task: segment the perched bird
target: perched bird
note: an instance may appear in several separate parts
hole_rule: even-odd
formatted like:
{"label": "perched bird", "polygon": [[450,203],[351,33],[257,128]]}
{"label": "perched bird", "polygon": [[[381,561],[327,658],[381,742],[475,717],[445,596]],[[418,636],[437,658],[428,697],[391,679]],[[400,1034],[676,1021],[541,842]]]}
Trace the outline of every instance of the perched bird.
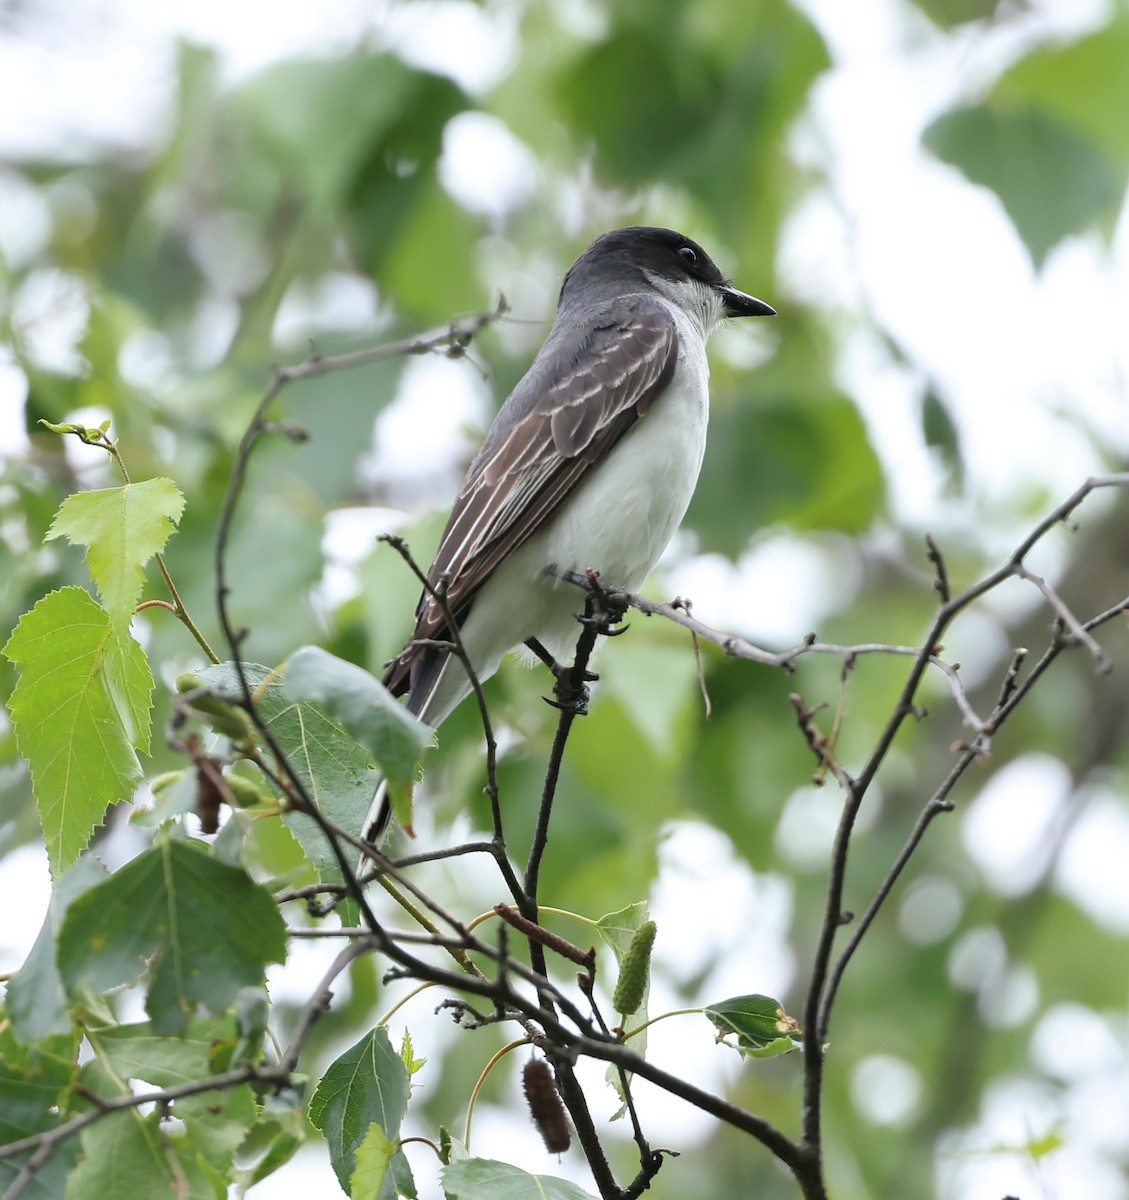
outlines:
{"label": "perched bird", "polygon": [[[774,316],[773,307],[735,288],[698,243],[670,229],[628,226],[598,237],[567,272],[560,292],[555,323],[529,370],[501,408],[463,481],[428,576],[432,585],[447,577],[446,603],[458,624],[463,645],[480,681],[493,675],[506,653],[525,645],[547,664],[569,658],[579,635],[577,590],[556,578],[554,572],[596,570],[606,583],[635,590],[653,568],[685,515],[697,481],[705,448],[709,398],[706,340],[724,317]],[[424,723],[437,727],[472,689],[465,669],[450,652],[414,643],[450,639],[441,605],[425,591],[420,600],[412,639],[389,668],[384,684]],[[390,814],[383,783],[377,790],[362,836],[375,844]]]}

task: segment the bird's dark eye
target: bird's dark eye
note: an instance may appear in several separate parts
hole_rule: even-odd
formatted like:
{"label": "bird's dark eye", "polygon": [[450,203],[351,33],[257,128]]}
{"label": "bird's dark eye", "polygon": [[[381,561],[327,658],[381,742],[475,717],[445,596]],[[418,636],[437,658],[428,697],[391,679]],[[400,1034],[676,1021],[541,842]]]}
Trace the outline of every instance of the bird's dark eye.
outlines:
{"label": "bird's dark eye", "polygon": [[694,249],[689,246],[684,246],[679,249],[678,253],[687,266],[693,266],[697,264],[698,256]]}

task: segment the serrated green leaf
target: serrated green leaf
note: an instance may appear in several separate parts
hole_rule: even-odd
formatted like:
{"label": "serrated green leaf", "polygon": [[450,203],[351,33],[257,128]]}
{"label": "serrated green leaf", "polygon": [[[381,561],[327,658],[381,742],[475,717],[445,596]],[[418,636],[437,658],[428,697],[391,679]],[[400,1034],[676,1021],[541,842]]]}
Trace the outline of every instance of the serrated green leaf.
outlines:
{"label": "serrated green leaf", "polygon": [[[255,664],[243,665],[257,698],[258,710],[294,769],[325,816],[345,829],[360,830],[381,775],[372,766],[368,752],[318,706],[294,701],[275,680],[263,687],[265,680],[272,674],[268,668]],[[301,812],[288,812],[283,819],[324,879],[340,879],[337,861],[312,818]],[[200,680],[218,691],[239,695],[238,678],[233,664],[225,663],[199,672]]]}
{"label": "serrated green leaf", "polygon": [[554,1177],[530,1174],[506,1163],[484,1159],[472,1158],[458,1161],[444,1168],[441,1177],[446,1200],[595,1200],[592,1196],[572,1182]]}
{"label": "serrated green leaf", "polygon": [[196,845],[165,838],[70,905],[59,939],[59,965],[68,987],[88,986],[99,992],[133,981],[149,966],[151,978],[146,1005],[155,1033],[183,1035],[198,1003],[217,1013],[225,1012],[241,987],[263,984],[265,965],[285,959],[285,926],[269,893],[252,882],[242,870],[217,861]]}
{"label": "serrated green leaf", "polygon": [[[334,1172],[346,1193],[357,1166],[357,1151],[372,1125],[377,1123],[389,1138],[396,1138],[406,1109],[409,1091],[408,1078],[403,1062],[392,1046],[385,1029],[377,1027],[338,1058],[329,1068],[317,1086],[309,1106],[309,1120],[326,1136]],[[392,1175],[387,1175],[379,1194],[383,1200],[396,1195]],[[407,1170],[407,1163],[398,1153],[393,1160],[393,1169]]]}
{"label": "serrated green leaf", "polygon": [[66,1035],[72,1026],[56,956],[57,936],[70,903],[85,891],[106,879],[107,871],[92,857],[81,858],[56,881],[44,921],[33,947],[23,965],[8,985],[6,999],[13,1030],[22,1042],[27,1043],[52,1035]]}
{"label": "serrated green leaf", "polygon": [[113,620],[128,622],[139,599],[144,582],[144,569],[149,560],[164,547],[183,511],[185,501],[181,492],[171,480],[159,477],[121,487],[72,494],[62,502],[46,538],[65,537],[72,543],[88,547],[85,558],[104,605]]}
{"label": "serrated green leaf", "polygon": [[316,646],[306,646],[295,652],[289,660],[282,687],[294,699],[301,702],[316,702],[324,706],[329,714],[369,750],[385,777],[394,803],[401,802],[410,794],[422,752],[433,741],[433,731],[406,710],[377,679],[362,668],[332,655]]}
{"label": "serrated green leaf", "polygon": [[356,1150],[356,1167],[350,1179],[349,1197],[353,1200],[378,1200],[393,1156],[397,1148],[397,1144],[389,1140],[379,1125],[373,1122]]}
{"label": "serrated green leaf", "polygon": [[722,1042],[731,1034],[736,1035],[736,1044],[732,1046],[744,1057],[772,1057],[796,1049],[802,1041],[802,1034],[796,1021],[787,1015],[778,1000],[764,995],[751,994],[736,997],[704,1007],[704,1013],[718,1031],[717,1041]]}
{"label": "serrated green leaf", "polygon": [[152,679],[144,653],[125,628],[117,625],[83,588],[68,587],[49,594],[23,616],[2,652],[19,668],[19,679],[9,704],[19,749],[29,765],[53,874],[57,877],[76,860],[109,805],[129,798],[143,774],[135,751],[148,749]]}

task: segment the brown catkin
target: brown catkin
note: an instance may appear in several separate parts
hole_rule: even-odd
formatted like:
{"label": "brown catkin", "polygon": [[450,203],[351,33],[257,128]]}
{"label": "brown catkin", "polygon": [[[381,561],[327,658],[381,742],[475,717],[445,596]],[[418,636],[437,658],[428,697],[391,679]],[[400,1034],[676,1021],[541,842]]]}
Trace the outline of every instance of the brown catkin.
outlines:
{"label": "brown catkin", "polygon": [[559,1096],[552,1071],[547,1062],[541,1059],[530,1059],[523,1069],[523,1089],[532,1118],[549,1152],[560,1154],[569,1148],[571,1136],[566,1112]]}

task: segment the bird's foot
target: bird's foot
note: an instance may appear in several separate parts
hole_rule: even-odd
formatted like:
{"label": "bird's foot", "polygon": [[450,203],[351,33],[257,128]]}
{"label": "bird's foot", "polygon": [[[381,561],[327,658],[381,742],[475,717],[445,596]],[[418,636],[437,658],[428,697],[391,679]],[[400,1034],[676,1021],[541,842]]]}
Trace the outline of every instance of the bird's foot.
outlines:
{"label": "bird's foot", "polygon": [[535,638],[530,638],[524,643],[545,665],[553,674],[555,681],[553,699],[544,698],[548,704],[563,711],[571,711],[578,715],[586,715],[589,696],[587,684],[599,680],[598,674],[587,670],[577,672],[575,667],[559,663],[545,647]]}

